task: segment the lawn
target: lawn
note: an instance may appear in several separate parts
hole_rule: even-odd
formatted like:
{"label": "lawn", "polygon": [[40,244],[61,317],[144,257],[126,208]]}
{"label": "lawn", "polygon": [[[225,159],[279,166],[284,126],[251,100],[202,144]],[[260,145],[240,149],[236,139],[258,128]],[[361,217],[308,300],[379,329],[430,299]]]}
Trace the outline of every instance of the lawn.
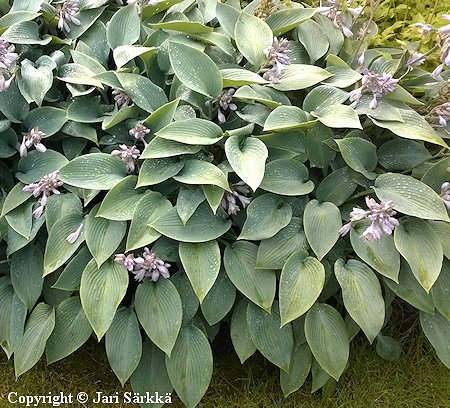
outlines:
{"label": "lawn", "polygon": [[[437,358],[433,349],[419,329],[418,317],[414,314],[407,317],[398,315],[395,319],[396,323],[390,325],[382,331],[400,340],[403,351],[401,358],[393,362],[382,360],[361,333],[352,342],[349,368],[343,375],[331,397],[323,398],[320,392],[312,394],[310,377],[301,389],[287,398],[283,397],[279,384],[279,370],[257,353],[241,365],[233,349],[227,330],[222,330],[222,335],[213,344],[215,359],[212,383],[198,407],[281,408],[298,408],[321,407],[327,408],[358,407],[450,408],[450,372]],[[132,390],[127,382],[124,389],[109,368],[103,342],[99,344],[93,339],[82,348],[63,360],[47,367],[44,358],[34,367],[15,381],[13,363],[3,355],[0,359],[0,407],[19,406],[8,403],[7,397],[9,392],[15,392],[19,395],[58,395],[61,391],[66,395],[87,392],[92,400],[98,391],[106,395],[118,396],[122,402],[124,392]],[[84,405],[73,403],[72,407],[129,407],[138,405],[120,403],[116,404],[88,403]],[[182,404],[174,394],[171,406],[182,408]]]}

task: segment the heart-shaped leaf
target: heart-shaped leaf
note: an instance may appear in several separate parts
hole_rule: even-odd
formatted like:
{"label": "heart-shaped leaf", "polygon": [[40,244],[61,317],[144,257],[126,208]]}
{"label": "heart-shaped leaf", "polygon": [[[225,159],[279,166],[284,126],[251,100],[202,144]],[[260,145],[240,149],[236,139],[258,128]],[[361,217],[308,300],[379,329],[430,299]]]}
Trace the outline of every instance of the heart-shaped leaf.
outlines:
{"label": "heart-shaped leaf", "polygon": [[238,176],[255,191],[261,183],[264,176],[265,166],[265,162],[268,156],[268,152],[267,148],[263,142],[256,138],[248,137],[243,140],[238,136],[230,136],[225,143],[225,150],[227,158],[231,166]]}
{"label": "heart-shaped leaf", "polygon": [[349,340],[347,330],[344,321],[338,311],[328,304],[316,303],[307,313],[305,321],[305,333],[308,344],[315,358],[323,370],[324,370],[337,381],[346,367],[349,356]]}
{"label": "heart-shaped leaf", "polygon": [[423,220],[414,218],[409,218],[401,221],[400,225],[394,230],[394,241],[396,247],[409,264],[416,278],[423,288],[428,292],[438,277],[442,268],[443,256],[443,249],[437,234],[429,224]]}
{"label": "heart-shaped leaf", "polygon": [[98,268],[94,258],[88,264],[83,271],[80,286],[80,296],[82,306],[88,320],[95,332],[99,341],[110,327],[116,313],[117,308],[125,295],[129,281],[128,272],[123,266],[118,264],[111,260],[104,263]]}
{"label": "heart-shaped leaf", "polygon": [[308,311],[315,302],[321,293],[325,283],[325,270],[323,265],[315,258],[307,256],[307,252],[302,249],[293,253],[288,259],[284,265],[281,273],[280,280],[279,296],[281,321],[282,326],[296,319]]}
{"label": "heart-shaped leaf", "polygon": [[331,249],[337,241],[339,237],[339,229],[342,227],[340,211],[333,203],[328,202],[320,203],[316,200],[311,200],[305,208],[303,219],[305,233],[309,244],[319,260],[321,260]]}
{"label": "heart-shaped leaf", "polygon": [[338,259],[335,264],[335,275],[342,289],[342,294],[345,307],[352,318],[362,329],[366,335],[370,343],[375,339],[383,326],[385,315],[385,305],[378,279],[372,270],[366,265],[360,261],[351,259],[345,264],[342,259]]}
{"label": "heart-shaped leaf", "polygon": [[244,241],[238,241],[231,246],[227,246],[224,253],[224,265],[228,276],[235,286],[240,291],[250,300],[265,310],[270,312],[275,293],[276,285],[276,277],[274,271],[262,269],[255,269],[256,259],[258,247],[254,244]]}
{"label": "heart-shaped leaf", "polygon": [[182,305],[180,296],[174,284],[168,279],[161,278],[156,282],[147,279],[137,288],[136,293],[135,305],[138,318],[146,333],[153,342],[170,357],[181,327],[182,319]]}
{"label": "heart-shaped leaf", "polygon": [[201,303],[213,285],[219,273],[221,262],[220,250],[217,241],[211,241],[200,243],[188,243],[180,242],[179,249],[180,258],[187,275],[196,294]]}

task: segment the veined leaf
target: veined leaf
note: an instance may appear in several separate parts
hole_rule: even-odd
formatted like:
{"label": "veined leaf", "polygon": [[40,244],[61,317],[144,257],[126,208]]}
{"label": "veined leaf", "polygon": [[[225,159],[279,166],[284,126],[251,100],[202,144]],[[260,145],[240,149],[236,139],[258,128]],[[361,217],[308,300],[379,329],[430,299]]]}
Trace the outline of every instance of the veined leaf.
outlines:
{"label": "veined leaf", "polygon": [[234,309],[231,320],[230,334],[233,345],[242,365],[248,357],[254,354],[257,349],[250,337],[250,333],[248,329],[246,312],[249,302],[246,298],[242,298],[237,304]]}
{"label": "veined leaf", "polygon": [[91,153],[76,158],[61,168],[58,178],[65,183],[82,188],[96,190],[109,190],[122,180],[127,176],[127,170],[125,164],[118,157],[102,153]]}
{"label": "veined leaf", "polygon": [[260,185],[262,189],[273,193],[290,196],[296,196],[308,194],[314,190],[314,183],[310,180],[308,180],[309,174],[307,167],[302,163],[293,159],[277,159],[267,163],[263,179]]}
{"label": "veined leaf", "polygon": [[280,230],[290,223],[292,216],[292,207],[279,196],[269,193],[257,197],[250,203],[247,209],[247,217],[243,226],[241,233],[237,239],[255,240],[259,240],[271,238]]}
{"label": "veined leaf", "polygon": [[335,141],[337,144],[344,160],[350,168],[362,174],[367,178],[371,180],[376,179],[376,174],[372,172],[375,168],[377,164],[376,146],[367,140],[357,137],[348,137],[343,139],[336,139]]}
{"label": "veined leaf", "polygon": [[198,207],[188,221],[184,224],[179,215],[175,206],[153,222],[148,225],[167,237],[180,241],[187,242],[206,242],[217,238],[223,235],[231,226],[231,221],[226,218],[224,212],[213,213],[208,204],[205,202]]}
{"label": "veined leaf", "polygon": [[174,42],[170,42],[169,47],[169,56],[171,64],[176,76],[184,85],[193,90],[212,99],[217,98],[222,91],[222,79],[218,66],[205,54],[199,50],[184,44]]}
{"label": "veined leaf", "polygon": [[295,252],[302,249],[307,249],[308,246],[305,234],[303,228],[303,223],[301,219],[293,216],[289,224],[272,237],[261,241],[258,250],[255,269],[281,269],[289,257]]}
{"label": "veined leaf", "polygon": [[378,279],[371,269],[363,263],[357,260],[350,259],[345,265],[343,259],[338,259],[335,264],[335,275],[342,289],[342,294],[345,307],[352,318],[363,330],[370,343],[375,339],[383,326],[385,317],[385,305]]}
{"label": "veined leaf", "polygon": [[399,226],[394,229],[394,241],[396,247],[409,264],[416,278],[423,288],[428,292],[438,277],[442,268],[443,256],[443,249],[437,234],[429,224],[423,220],[415,218],[410,218],[402,220]]}
{"label": "veined leaf", "polygon": [[47,340],[54,328],[55,324],[55,313],[54,308],[44,303],[41,303],[36,306],[28,319],[22,339],[14,352],[14,365],[16,378],[18,377],[31,368],[40,358],[44,351]]}
{"label": "veined leaf", "polygon": [[399,109],[404,122],[384,121],[371,118],[375,125],[388,129],[398,136],[410,139],[421,140],[439,145],[448,148],[447,144],[444,141],[434,130],[423,117],[413,110]]}
{"label": "veined leaf", "polygon": [[105,344],[108,360],[112,368],[122,385],[126,382],[138,365],[142,354],[142,337],[140,331],[140,327],[135,312],[130,308],[120,308],[117,312],[111,325],[105,335]]}
{"label": "veined leaf", "polygon": [[242,292],[246,297],[266,311],[270,312],[273,300],[275,295],[276,283],[275,272],[271,270],[259,269],[255,269],[256,259],[258,247],[254,244],[244,241],[239,241],[231,245],[226,247],[224,254],[224,265],[227,272],[228,276],[238,290]]}
{"label": "veined leaf", "polygon": [[266,358],[285,372],[289,372],[292,351],[294,343],[292,329],[291,325],[285,325],[280,328],[281,324],[280,313],[278,306],[278,302],[274,302],[273,307],[270,314],[253,303],[249,303],[247,309],[247,323],[250,335],[253,342],[258,349]]}
{"label": "veined leaf", "polygon": [[185,120],[172,122],[156,133],[157,136],[162,138],[179,142],[191,145],[211,145],[216,143],[224,136],[221,128],[213,122],[197,118],[193,118]]}
{"label": "veined leaf", "polygon": [[391,279],[395,282],[398,282],[398,276],[400,268],[400,254],[396,248],[394,243],[394,239],[392,235],[383,234],[380,240],[374,242],[362,239],[362,235],[365,230],[371,223],[367,220],[359,220],[350,231],[350,238],[352,246],[358,256],[371,267],[381,274]]}
{"label": "veined leaf", "polygon": [[208,340],[203,332],[198,328],[194,326],[183,326],[173,350],[172,357],[166,356],[166,365],[168,374],[177,394],[183,402],[189,408],[195,408],[205,393],[211,380],[213,369],[213,359],[211,349]]}
{"label": "veined leaf", "polygon": [[175,286],[170,280],[161,277],[156,283],[146,278],[137,289],[135,303],[137,316],[146,333],[153,342],[170,357],[181,327],[182,321],[182,305],[180,296]]}
{"label": "veined leaf", "polygon": [[56,309],[55,320],[55,328],[49,338],[46,345],[46,357],[48,364],[59,360],[74,352],[86,342],[92,333],[92,329],[82,308],[79,296],[74,296],[68,298],[59,304]]}
{"label": "veined leaf", "polygon": [[96,205],[90,212],[86,219],[84,230],[85,230],[86,243],[96,262],[99,268],[117,249],[126,233],[127,226],[125,221],[117,221],[104,218],[98,215],[99,205]]}
{"label": "veined leaf", "polygon": [[325,270],[323,265],[315,258],[309,256],[305,250],[300,250],[293,253],[284,264],[280,278],[279,298],[281,321],[282,326],[298,318],[308,311],[315,302],[321,293],[325,283]]}
{"label": "veined leaf", "polygon": [[99,341],[109,328],[113,320],[118,306],[125,295],[129,282],[128,271],[122,266],[111,260],[104,263],[98,268],[94,259],[92,259],[85,268],[82,275],[80,287],[80,296],[82,306],[88,320],[95,332]]}
{"label": "veined leaf", "polygon": [[421,311],[420,314],[420,320],[421,326],[426,336],[435,349],[439,358],[446,367],[450,368],[450,353],[448,345],[448,339],[450,335],[450,321],[444,316],[437,312],[431,314]]}
{"label": "veined leaf", "polygon": [[130,175],[128,176],[117,184],[107,193],[100,206],[97,216],[116,221],[124,221],[132,219],[135,208],[138,202],[143,196],[145,189],[141,188],[136,188],[137,176]]}
{"label": "veined leaf", "polygon": [[221,169],[211,163],[201,160],[187,160],[181,170],[174,177],[173,175],[174,180],[187,184],[211,185],[215,185],[229,191],[230,189],[227,178]]}
{"label": "veined leaf", "polygon": [[85,239],[84,234],[84,227],[82,227],[79,235],[75,242],[71,243],[67,241],[67,237],[78,230],[84,223],[84,219],[81,213],[70,213],[56,221],[49,234],[44,255],[44,276],[45,276],[54,271],[65,263],[76,251]]}
{"label": "veined leaf", "polygon": [[213,285],[219,273],[221,262],[220,250],[217,242],[214,240],[202,243],[188,243],[180,242],[179,249],[180,258],[187,275],[196,294],[201,303]]}
{"label": "veined leaf", "polygon": [[313,8],[306,8],[295,7],[287,9],[277,11],[269,15],[265,21],[273,31],[274,36],[278,36],[296,27],[300,24],[312,17],[317,11]]}
{"label": "veined leaf", "polygon": [[133,4],[121,8],[115,13],[109,22],[106,31],[107,41],[110,48],[114,50],[117,46],[130,45],[137,41],[139,38],[141,22],[137,6]]}
{"label": "veined leaf", "polygon": [[268,156],[268,150],[264,143],[258,139],[250,137],[246,137],[243,142],[239,136],[230,136],[225,143],[225,150],[227,158],[231,166],[238,176],[255,191],[259,186],[264,176],[265,162]]}
{"label": "veined leaf", "polygon": [[434,190],[424,183],[410,176],[397,173],[385,173],[376,178],[374,191],[380,200],[385,201],[393,200],[394,204],[394,209],[402,213],[420,218],[437,220],[450,221],[446,208],[442,200]]}
{"label": "veined leaf", "polygon": [[272,85],[275,89],[282,91],[297,90],[308,88],[332,76],[332,74],[321,68],[313,65],[299,64],[290,64],[280,76],[280,82]]}
{"label": "veined leaf", "polygon": [[237,19],[234,32],[234,39],[235,37],[237,47],[242,54],[252,65],[255,72],[266,63],[267,58],[263,51],[268,47],[272,46],[273,38],[273,33],[269,26],[261,19],[242,11]]}
{"label": "veined leaf", "polygon": [[321,367],[325,371],[337,381],[345,369],[349,356],[349,340],[347,330],[344,321],[339,313],[330,305],[321,303],[317,303],[307,312],[305,323],[305,333],[308,344],[315,358]]}
{"label": "veined leaf", "polygon": [[320,203],[316,200],[312,200],[306,205],[303,218],[304,230],[309,244],[320,261],[327,253],[328,253],[338,240],[339,236],[339,229],[342,227],[340,211],[333,203],[328,202]]}

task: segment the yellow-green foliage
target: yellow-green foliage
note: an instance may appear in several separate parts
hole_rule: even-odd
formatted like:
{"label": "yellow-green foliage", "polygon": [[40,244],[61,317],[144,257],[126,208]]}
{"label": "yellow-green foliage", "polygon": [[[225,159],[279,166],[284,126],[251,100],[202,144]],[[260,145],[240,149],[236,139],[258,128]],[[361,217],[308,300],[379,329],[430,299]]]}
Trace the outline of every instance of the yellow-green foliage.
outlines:
{"label": "yellow-green foliage", "polygon": [[[435,0],[408,0],[404,1],[400,0],[385,0],[381,1],[376,11],[374,20],[377,24],[379,28],[379,33],[373,38],[373,45],[377,46],[398,45],[398,41],[411,42],[420,40],[420,30],[412,25],[418,22],[431,24],[433,27],[438,28],[448,23],[442,17],[443,14],[449,13],[450,7],[450,0],[441,1]],[[431,35],[423,38],[421,51],[424,52],[433,47],[435,43],[435,35]]]}

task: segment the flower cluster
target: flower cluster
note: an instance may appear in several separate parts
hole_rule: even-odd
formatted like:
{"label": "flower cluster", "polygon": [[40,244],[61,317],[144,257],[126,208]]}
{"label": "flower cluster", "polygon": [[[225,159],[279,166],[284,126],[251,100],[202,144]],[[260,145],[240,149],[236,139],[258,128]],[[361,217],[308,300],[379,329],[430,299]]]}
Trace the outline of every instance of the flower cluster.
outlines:
{"label": "flower cluster", "polygon": [[235,111],[237,110],[237,106],[236,104],[232,102],[232,97],[235,93],[235,89],[233,88],[228,88],[230,89],[224,91],[220,97],[219,100],[218,115],[217,113],[218,122],[222,124],[226,122],[226,119],[224,113],[228,110]]}
{"label": "flower cluster", "polygon": [[70,22],[78,26],[81,24],[80,20],[74,16],[79,12],[78,0],[67,0],[61,5],[60,3],[56,8],[56,13],[59,19],[58,24],[59,29],[67,34],[71,31],[70,26],[67,24]]}
{"label": "flower cluster", "polygon": [[[415,23],[414,26],[421,29],[421,35],[424,36],[433,31],[438,32],[437,43],[440,49],[440,58],[442,63],[433,71],[432,75],[434,79],[442,80],[441,74],[445,66],[450,67],[450,23],[438,29],[436,29],[430,24]],[[445,14],[442,16],[445,20],[450,21],[450,14]]]}
{"label": "flower cluster", "polygon": [[263,20],[264,20],[280,8],[280,2],[279,0],[275,0],[275,2],[272,0],[261,0],[256,8],[255,7],[254,15],[259,18]]}
{"label": "flower cluster", "polygon": [[[285,71],[286,67],[291,64],[290,59],[288,55],[291,51],[289,48],[289,42],[287,39],[283,38],[279,40],[275,37],[274,37],[272,45],[264,49],[264,53],[267,59],[266,65],[271,65],[272,67],[268,70],[269,74],[269,79],[274,83],[279,83],[281,74]],[[263,69],[260,71],[266,72],[268,69]]]}
{"label": "flower cluster", "polygon": [[145,139],[145,136],[150,133],[150,129],[149,129],[144,125],[141,123],[137,123],[136,126],[129,130],[129,134],[135,138],[137,140],[139,140],[143,142],[145,147],[146,145],[147,147],[147,143]]}
{"label": "flower cluster", "polygon": [[24,186],[22,190],[25,192],[31,192],[35,198],[42,194],[41,198],[39,200],[40,206],[33,212],[33,216],[37,219],[41,217],[44,209],[47,203],[47,199],[50,194],[60,194],[60,191],[56,190],[63,185],[63,181],[58,180],[59,171],[55,171],[52,173],[48,174],[43,177],[36,183],[29,184]]}
{"label": "flower cluster", "polygon": [[398,220],[392,217],[397,213],[393,209],[393,201],[382,202],[379,204],[372,198],[366,197],[366,204],[369,210],[364,210],[360,208],[353,208],[353,210],[350,214],[350,222],[344,225],[339,231],[340,235],[343,236],[349,232],[352,226],[353,222],[363,219],[367,219],[371,221],[371,225],[363,232],[362,237],[366,240],[374,242],[381,239],[383,232],[386,234],[391,235],[395,227],[399,225]]}
{"label": "flower cluster", "polygon": [[141,256],[136,257],[132,254],[127,255],[123,254],[116,254],[114,261],[124,266],[129,271],[133,273],[136,281],[142,281],[145,276],[150,277],[152,281],[157,282],[160,276],[161,276],[167,279],[171,277],[170,276],[168,269],[171,265],[165,262],[156,256],[155,252],[145,247]]}
{"label": "flower cluster", "polygon": [[41,143],[41,139],[47,135],[43,132],[39,131],[38,127],[35,127],[28,133],[23,134],[23,139],[21,144],[19,148],[19,152],[21,157],[27,156],[28,149],[33,146],[35,147],[37,151],[41,152],[45,152],[47,150],[45,146]]}
{"label": "flower cluster", "polygon": [[[241,181],[231,185],[232,192],[226,192],[223,197],[221,201],[221,207],[230,214],[235,214],[242,209],[244,209],[248,206],[252,199],[246,196],[250,193],[250,188],[245,182]],[[240,203],[240,207],[238,204],[237,199]]]}
{"label": "flower cluster", "polygon": [[136,146],[127,147],[125,144],[121,144],[118,146],[122,149],[120,150],[112,150],[111,155],[115,156],[119,156],[126,165],[128,172],[133,172],[135,169],[135,160],[139,157],[140,153],[139,149],[136,148]]}
{"label": "flower cluster", "polygon": [[127,107],[132,103],[130,96],[124,91],[116,88],[113,88],[112,93],[115,102],[118,108]]}
{"label": "flower cluster", "polygon": [[372,109],[376,109],[378,104],[377,99],[388,94],[389,93],[394,91],[396,85],[399,80],[392,77],[392,75],[387,73],[382,74],[378,74],[371,72],[367,69],[363,70],[362,86],[350,92],[349,100],[353,103],[349,104],[352,108],[356,107],[363,93],[372,92],[373,98],[369,106]]}
{"label": "flower cluster", "polygon": [[341,30],[344,35],[349,38],[353,36],[353,32],[351,30],[353,23],[353,19],[359,17],[362,11],[362,8],[354,8],[348,7],[352,4],[353,0],[348,0],[347,5],[344,12],[339,0],[327,0],[326,2],[329,6],[323,6],[321,1],[320,7],[318,7],[317,12],[325,16],[332,21],[335,27]]}
{"label": "flower cluster", "polygon": [[[158,4],[158,0],[127,0],[126,2],[128,5],[135,4],[139,5],[142,8],[148,6],[155,6]],[[125,5],[124,0],[116,0],[116,2],[117,4],[122,6]]]}
{"label": "flower cluster", "polygon": [[450,118],[450,102],[446,102],[446,103],[440,105],[436,107],[431,111],[429,116],[432,116],[433,120],[436,120],[436,115],[440,125],[445,127],[447,126],[447,122]]}
{"label": "flower cluster", "polygon": [[18,54],[8,51],[9,46],[9,42],[2,39],[0,39],[0,92],[2,92],[8,88],[14,78],[14,74],[9,74],[9,78],[5,80],[5,75],[8,71],[14,61],[18,58]]}
{"label": "flower cluster", "polygon": [[446,182],[442,184],[441,188],[441,192],[440,196],[448,210],[450,210],[450,183],[448,182]]}

